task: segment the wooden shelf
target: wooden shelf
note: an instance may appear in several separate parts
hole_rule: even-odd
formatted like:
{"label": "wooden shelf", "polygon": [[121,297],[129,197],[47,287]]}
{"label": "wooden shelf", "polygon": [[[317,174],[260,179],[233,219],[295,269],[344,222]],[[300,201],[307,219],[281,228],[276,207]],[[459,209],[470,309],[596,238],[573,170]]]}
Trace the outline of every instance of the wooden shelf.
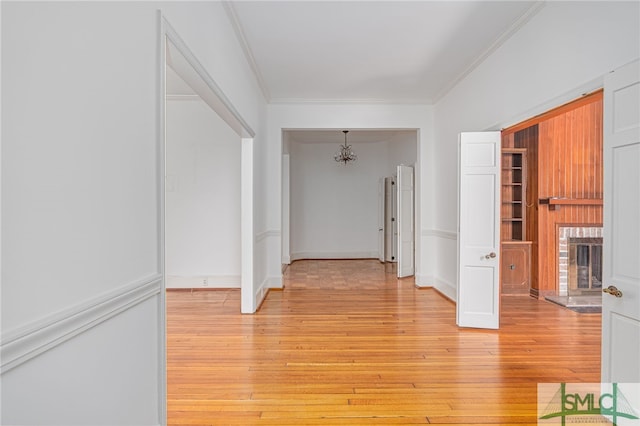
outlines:
{"label": "wooden shelf", "polygon": [[526,239],[526,218],[527,170],[527,153],[526,149],[520,148],[506,148],[502,150],[501,165],[501,239],[506,240],[519,240],[521,241]]}

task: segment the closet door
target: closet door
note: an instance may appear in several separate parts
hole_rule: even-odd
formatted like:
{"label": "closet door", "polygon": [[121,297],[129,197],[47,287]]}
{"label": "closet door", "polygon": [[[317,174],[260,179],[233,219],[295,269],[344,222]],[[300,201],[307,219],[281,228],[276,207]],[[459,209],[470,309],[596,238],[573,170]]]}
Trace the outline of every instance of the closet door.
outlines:
{"label": "closet door", "polygon": [[396,185],[395,178],[391,177],[387,177],[385,180],[385,237],[385,262],[396,262],[397,258],[397,228],[396,213]]}
{"label": "closet door", "polygon": [[385,262],[385,179],[380,177],[378,188],[378,254],[378,258],[380,262]]}
{"label": "closet door", "polygon": [[397,167],[397,205],[398,253],[397,277],[401,277],[414,276],[414,189],[413,168],[408,166],[401,165]]}
{"label": "closet door", "polygon": [[501,136],[499,132],[471,132],[460,134],[459,147],[458,232],[458,269],[457,324],[462,327],[471,327],[495,329],[499,328],[500,288],[499,278],[500,252],[500,167]]}

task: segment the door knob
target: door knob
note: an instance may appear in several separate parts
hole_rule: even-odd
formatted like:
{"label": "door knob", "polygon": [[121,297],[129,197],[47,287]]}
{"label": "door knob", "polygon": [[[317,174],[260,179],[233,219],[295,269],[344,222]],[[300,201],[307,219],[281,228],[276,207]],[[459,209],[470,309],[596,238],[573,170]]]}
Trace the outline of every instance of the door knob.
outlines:
{"label": "door knob", "polygon": [[496,257],[496,253],[494,252],[492,252],[486,255],[485,256],[486,260],[487,259],[495,258]]}
{"label": "door knob", "polygon": [[606,293],[610,294],[616,297],[621,298],[623,295],[623,293],[614,286],[612,285],[607,288],[603,289],[603,292]]}

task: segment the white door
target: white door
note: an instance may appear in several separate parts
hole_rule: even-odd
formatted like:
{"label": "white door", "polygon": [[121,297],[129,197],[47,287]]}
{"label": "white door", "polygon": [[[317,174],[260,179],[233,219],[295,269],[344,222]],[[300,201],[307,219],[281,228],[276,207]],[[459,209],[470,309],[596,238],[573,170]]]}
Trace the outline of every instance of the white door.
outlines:
{"label": "white door", "polygon": [[[602,368],[601,381],[607,383],[636,383],[635,387],[620,389],[638,414],[640,411],[640,324],[640,67],[638,61],[614,71],[605,77],[604,110],[604,256],[603,264],[604,270],[602,308]],[[632,424],[618,418],[618,425]]]}
{"label": "white door", "polygon": [[396,219],[397,211],[396,205],[397,201],[396,182],[394,177],[386,177],[385,182],[385,262],[396,262],[397,258],[397,223]]}
{"label": "white door", "polygon": [[378,258],[380,262],[385,262],[385,202],[386,204],[385,195],[385,179],[380,177],[378,188],[378,254]]}
{"label": "white door", "polygon": [[458,230],[458,274],[457,297],[457,324],[462,327],[469,327],[499,329],[500,206],[500,160],[501,132],[460,133],[459,144]]}
{"label": "white door", "polygon": [[397,216],[398,242],[398,252],[397,277],[405,277],[414,275],[414,191],[413,168],[408,166],[401,165],[397,167],[397,196],[398,200],[397,204],[398,212]]}

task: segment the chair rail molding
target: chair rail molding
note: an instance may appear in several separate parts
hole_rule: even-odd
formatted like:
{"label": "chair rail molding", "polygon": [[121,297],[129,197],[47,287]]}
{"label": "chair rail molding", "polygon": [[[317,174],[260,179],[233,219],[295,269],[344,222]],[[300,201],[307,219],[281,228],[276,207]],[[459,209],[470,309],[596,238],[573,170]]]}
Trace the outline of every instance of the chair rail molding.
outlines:
{"label": "chair rail molding", "polygon": [[161,293],[163,278],[162,274],[154,274],[143,279],[132,282],[117,289],[37,321],[2,334],[0,346],[0,370],[2,374],[37,356],[114,317],[122,312],[151,298]]}

